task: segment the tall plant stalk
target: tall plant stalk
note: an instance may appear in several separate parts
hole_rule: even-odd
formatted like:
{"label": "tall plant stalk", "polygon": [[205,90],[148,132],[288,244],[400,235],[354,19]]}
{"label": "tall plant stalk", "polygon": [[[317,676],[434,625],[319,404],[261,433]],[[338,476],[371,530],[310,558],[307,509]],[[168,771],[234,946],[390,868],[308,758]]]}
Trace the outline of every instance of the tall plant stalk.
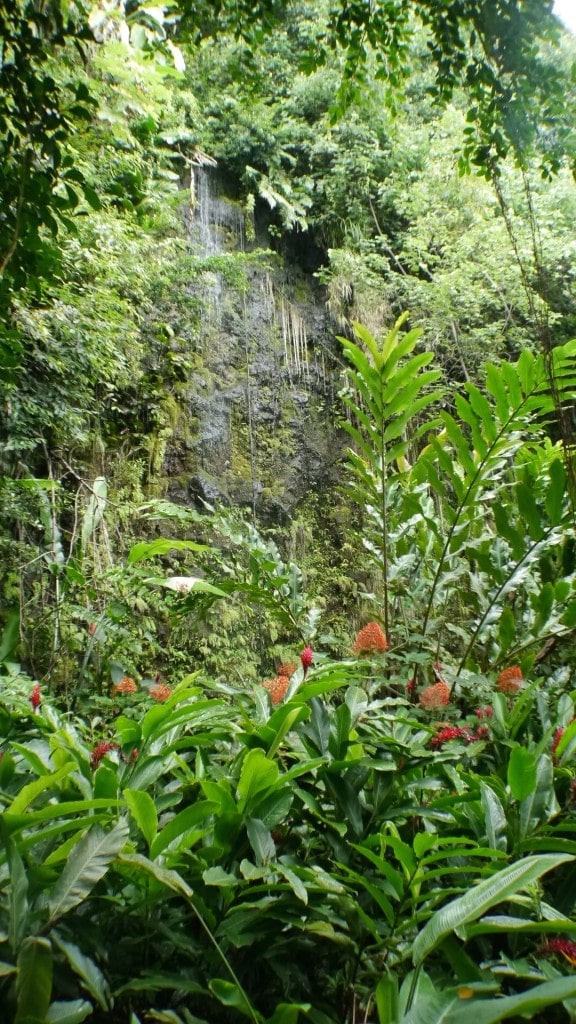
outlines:
{"label": "tall plant stalk", "polygon": [[[383,618],[386,634],[390,636],[389,521],[387,494],[394,477],[403,474],[408,464],[406,460],[410,439],[415,440],[421,432],[417,419],[419,413],[439,397],[440,392],[429,390],[441,375],[439,370],[421,371],[434,358],[432,353],[421,353],[406,359],[413,351],[422,332],[419,328],[402,335],[401,330],[409,314],[404,313],[380,344],[362,324],[354,323],[354,330],[360,344],[348,338],[339,338],[352,369],[348,369],[348,380],[352,387],[341,396],[352,417],[341,423],[355,444],[347,453],[352,480],[350,495],[362,509],[374,509],[378,512],[380,556],[383,576]],[[410,424],[411,439],[407,435]]]}

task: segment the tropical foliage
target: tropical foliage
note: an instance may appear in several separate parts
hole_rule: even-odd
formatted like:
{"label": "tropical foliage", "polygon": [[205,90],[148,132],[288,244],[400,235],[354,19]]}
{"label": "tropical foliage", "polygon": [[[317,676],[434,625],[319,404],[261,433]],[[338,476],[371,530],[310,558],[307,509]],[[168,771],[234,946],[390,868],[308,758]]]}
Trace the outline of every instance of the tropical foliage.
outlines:
{"label": "tropical foliage", "polygon": [[[510,1019],[563,1024],[576,1018],[576,693],[573,688],[576,570],[572,412],[576,391],[571,93],[572,42],[561,37],[545,0],[463,0],[361,4],[179,3],[169,8],[39,5],[12,0],[2,15],[0,380],[2,384],[0,722],[0,1001],[5,1023],[252,1024],[464,1024],[472,1012],[481,1024]],[[241,412],[223,473],[250,477],[245,508],[229,507],[193,485],[202,443],[212,459],[215,441],[200,418]],[[198,183],[216,167],[247,251],[240,251],[216,197],[226,243],[212,253],[187,228],[200,219]],[[304,421],[316,439],[321,416],[340,466],[321,479],[312,460],[297,463],[285,422]],[[309,339],[293,296],[322,296],[332,335],[314,379]],[[258,331],[276,345],[281,331],[261,313],[281,290],[284,354],[267,363],[246,325],[250,289],[257,293]],[[269,450],[272,477],[286,468],[304,480],[297,506],[280,478],[268,507],[259,497],[258,445]],[[238,404],[215,409],[219,384]]]}

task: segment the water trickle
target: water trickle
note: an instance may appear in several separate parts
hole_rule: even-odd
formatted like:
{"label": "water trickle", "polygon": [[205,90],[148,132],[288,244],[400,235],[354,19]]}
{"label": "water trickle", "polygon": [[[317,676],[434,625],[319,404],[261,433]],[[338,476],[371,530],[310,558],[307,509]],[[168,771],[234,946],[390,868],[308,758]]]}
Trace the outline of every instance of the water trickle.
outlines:
{"label": "water trickle", "polygon": [[245,215],[239,205],[220,195],[218,189],[217,178],[213,170],[204,166],[193,168],[193,187],[191,191],[195,207],[192,229],[192,240],[198,244],[201,255],[208,256],[234,251],[244,251],[246,246]]}

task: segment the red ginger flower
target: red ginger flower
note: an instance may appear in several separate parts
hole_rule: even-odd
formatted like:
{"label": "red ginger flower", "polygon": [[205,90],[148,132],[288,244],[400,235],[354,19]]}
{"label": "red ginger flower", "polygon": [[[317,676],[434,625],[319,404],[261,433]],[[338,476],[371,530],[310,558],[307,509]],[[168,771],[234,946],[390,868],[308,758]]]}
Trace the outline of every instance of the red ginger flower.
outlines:
{"label": "red ginger flower", "polygon": [[432,710],[450,704],[450,690],[448,686],[445,682],[439,682],[424,689],[420,695],[420,706],[428,710]]}
{"label": "red ginger flower", "polygon": [[565,728],[561,727],[556,730],[551,746],[551,755],[554,762],[556,762],[556,756],[555,758],[557,748],[565,732]]}
{"label": "red ginger flower", "polygon": [[362,654],[376,652],[384,652],[388,650],[388,641],[380,625],[376,622],[370,622],[357,633],[352,649],[352,654]]}
{"label": "red ginger flower", "polygon": [[562,955],[571,965],[576,966],[576,943],[570,940],[561,938],[552,938],[543,943],[540,949],[541,953],[545,955],[554,953]]}
{"label": "red ginger flower", "polygon": [[33,688],[29,698],[33,711],[36,712],[41,704],[41,688],[39,683],[36,683]]}
{"label": "red ginger flower", "polygon": [[172,689],[167,684],[158,683],[150,688],[149,695],[152,699],[162,703],[168,700],[172,693]]}
{"label": "red ginger flower", "polygon": [[314,652],[309,644],[302,652],[300,655],[300,658],[303,669],[303,678],[305,679],[309,668],[310,668],[313,662]]}
{"label": "red ginger flower", "polygon": [[290,680],[287,676],[279,675],[276,678],[263,682],[262,685],[268,692],[273,706],[280,704],[283,700],[290,684]]}
{"label": "red ginger flower", "polygon": [[95,746],[92,751],[90,761],[90,766],[93,772],[97,769],[104,756],[111,751],[119,749],[118,743],[114,742],[103,741]]}
{"label": "red ginger flower", "polygon": [[125,676],[114,686],[113,691],[116,694],[129,694],[137,692],[137,686],[133,678]]}
{"label": "red ginger flower", "polygon": [[500,672],[497,678],[497,691],[510,694],[516,694],[521,688],[523,680],[522,669],[518,666],[512,666]]}
{"label": "red ginger flower", "polygon": [[473,738],[465,727],[448,726],[440,730],[431,739],[429,745],[434,749],[438,749],[446,742],[456,739],[463,739],[468,742]]}

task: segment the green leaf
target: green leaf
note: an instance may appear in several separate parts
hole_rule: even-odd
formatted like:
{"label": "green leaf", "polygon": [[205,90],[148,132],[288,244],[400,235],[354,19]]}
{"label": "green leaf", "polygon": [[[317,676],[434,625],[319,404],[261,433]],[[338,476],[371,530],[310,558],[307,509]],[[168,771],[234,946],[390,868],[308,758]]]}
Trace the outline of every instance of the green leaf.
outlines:
{"label": "green leaf", "polygon": [[123,791],[123,795],[137,824],[145,838],[148,844],[150,849],[157,834],[158,824],[158,816],[155,803],[151,796],[147,792],[140,790],[127,789]]}
{"label": "green leaf", "polygon": [[506,851],[507,847],[507,817],[501,802],[492,788],[482,781],[481,786],[481,799],[484,812],[488,844],[495,849]]}
{"label": "green leaf", "polygon": [[278,782],[279,772],[277,764],[269,760],[261,749],[255,749],[248,752],[243,763],[237,789],[240,800],[239,807],[240,811],[246,811],[250,803],[258,793],[271,789]]}
{"label": "green leaf", "polygon": [[378,982],[375,993],[375,999],[379,1024],[398,1024],[398,1014],[399,1010],[398,1001],[398,980],[396,976],[388,971],[385,972]]}
{"label": "green leaf", "polygon": [[167,822],[155,838],[150,849],[150,855],[153,861],[174,842],[181,840],[176,848],[188,848],[191,843],[201,838],[202,831],[198,831],[197,826],[211,816],[218,808],[218,804],[211,801],[198,801],[184,809]]}
{"label": "green leaf", "polygon": [[112,1001],[108,983],[103,973],[93,960],[86,956],[77,945],[66,941],[55,933],[54,942],[64,954],[73,970],[82,980],[84,986],[89,993],[96,1001],[103,1011],[112,1010]]}
{"label": "green leaf", "polygon": [[545,503],[548,516],[552,526],[559,525],[562,519],[564,510],[564,500],[566,489],[567,480],[565,468],[561,459],[556,459],[550,464],[549,471],[549,484],[546,495]]}
{"label": "green leaf", "polygon": [[553,783],[553,768],[551,760],[547,754],[542,754],[537,762],[536,771],[536,786],[522,801],[520,805],[520,838],[524,839],[532,829],[558,809],[555,799]]}
{"label": "green leaf", "polygon": [[6,810],[6,813],[12,815],[18,815],[25,811],[38,795],[48,789],[53,789],[56,785],[59,782],[73,771],[76,766],[75,762],[70,761],[57,771],[50,774],[44,775],[23,787]]}
{"label": "green leaf", "polygon": [[275,859],[276,853],[276,847],[269,830],[262,821],[256,818],[248,818],[246,822],[246,826],[248,837],[256,858],[256,862],[258,866],[263,866]]}
{"label": "green leaf", "polygon": [[93,1008],[91,1004],[85,1000],[81,999],[69,1001],[57,1001],[51,1004],[46,1015],[45,1024],[80,1024],[93,1012]]}
{"label": "green leaf", "polygon": [[490,878],[482,881],[463,896],[434,913],[415,940],[413,948],[414,964],[420,964],[431,951],[450,933],[459,929],[463,925],[480,917],[489,909],[507,899],[555,867],[573,860],[571,855],[549,855],[531,856],[510,865],[498,872]]}
{"label": "green leaf", "polygon": [[515,746],[511,752],[508,766],[507,779],[512,795],[516,800],[521,801],[532,794],[536,787],[536,759],[535,755],[523,747]]}
{"label": "green leaf", "polygon": [[17,962],[18,973],[16,981],[16,1000],[17,1006],[14,1024],[23,1024],[29,1017],[43,1022],[49,1008],[52,988],[52,950],[49,940],[36,937],[29,937],[22,943]]}
{"label": "green leaf", "polygon": [[308,892],[303,882],[294,871],[281,861],[276,866],[278,873],[284,877],[290,886],[295,895],[304,905],[308,905]]}
{"label": "green leaf", "polygon": [[310,1003],[278,1003],[272,1016],[266,1020],[266,1024],[297,1024],[301,1011],[305,1016],[310,1009]]}
{"label": "green leaf", "polygon": [[128,827],[126,822],[122,820],[109,832],[105,832],[98,824],[88,831],[76,845],[61,875],[52,890],[49,900],[49,922],[54,921],[84,901],[97,883],[106,873],[110,865],[117,856],[128,838]]}
{"label": "green leaf", "polygon": [[163,886],[178,894],[187,898],[192,898],[193,892],[186,882],[175,870],[164,868],[152,861],[142,855],[121,853],[118,857],[118,863],[126,865],[132,869],[137,869],[151,876]]}
{"label": "green leaf", "polygon": [[542,520],[540,511],[534,498],[532,490],[524,483],[521,481],[516,484],[516,493],[518,509],[528,528],[528,533],[533,540],[539,540],[543,532]]}
{"label": "green leaf", "polygon": [[29,909],[27,897],[28,889],[28,876],[17,846],[13,839],[5,838],[6,843],[11,884],[8,890],[9,911],[8,928],[9,941],[13,952],[17,951],[28,928],[29,914]]}
{"label": "green leaf", "polygon": [[141,542],[133,546],[128,555],[128,564],[133,564],[138,561],[155,557],[165,554],[172,550],[188,550],[197,552],[202,551],[204,552],[213,550],[209,546],[190,541],[164,538],[159,538],[150,542]]}
{"label": "green leaf", "polygon": [[238,985],[223,979],[213,978],[209,983],[209,989],[223,1005],[235,1009],[252,1020],[257,1019],[254,1011],[243,992]]}
{"label": "green leaf", "polygon": [[[563,977],[537,985],[518,995],[486,1000],[469,997],[469,992],[474,992],[473,986],[462,986],[455,994],[437,993],[432,999],[428,998],[421,1004],[416,1004],[404,1019],[403,1024],[470,1024],[471,1019],[477,1024],[496,1024],[511,1017],[523,1016],[532,1019],[538,1012],[546,1007],[558,1004],[576,995],[576,977]],[[458,991],[466,994],[464,998],[458,996]]]}

